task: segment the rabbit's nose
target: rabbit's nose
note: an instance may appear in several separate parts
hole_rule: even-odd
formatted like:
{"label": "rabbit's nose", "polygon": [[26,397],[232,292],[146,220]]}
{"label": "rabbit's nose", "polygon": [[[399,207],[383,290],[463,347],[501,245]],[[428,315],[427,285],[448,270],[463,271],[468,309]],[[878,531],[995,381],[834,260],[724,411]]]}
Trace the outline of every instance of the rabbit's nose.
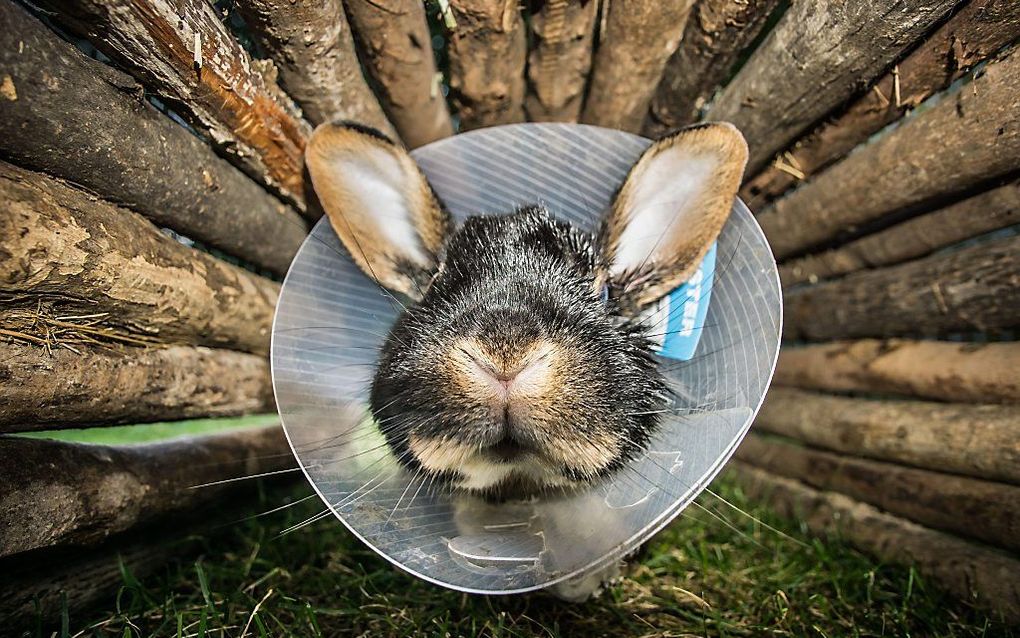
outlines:
{"label": "rabbit's nose", "polygon": [[537,343],[512,359],[494,356],[476,344],[462,344],[459,349],[463,355],[464,368],[469,381],[497,400],[503,402],[509,401],[513,395],[524,396],[543,394],[552,376],[552,368],[555,351],[553,345],[546,343]]}

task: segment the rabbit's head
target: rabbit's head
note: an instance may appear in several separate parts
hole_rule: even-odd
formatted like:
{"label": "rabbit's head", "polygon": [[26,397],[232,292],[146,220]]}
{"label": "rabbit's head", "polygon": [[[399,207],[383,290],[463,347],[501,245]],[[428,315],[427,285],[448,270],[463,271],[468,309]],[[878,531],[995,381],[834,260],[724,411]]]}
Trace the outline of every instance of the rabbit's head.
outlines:
{"label": "rabbit's head", "polygon": [[747,156],[745,141],[732,125],[711,123],[681,130],[655,142],[635,163],[594,235],[579,231],[537,206],[471,218],[456,226],[409,154],[380,134],[353,124],[326,124],[316,130],[306,152],[308,171],[330,222],[357,265],[378,284],[406,298],[405,309],[392,328],[381,351],[371,390],[371,410],[394,455],[404,467],[456,488],[497,493],[519,493],[589,484],[606,476],[642,452],[670,401],[638,312],[691,277],[729,215]]}

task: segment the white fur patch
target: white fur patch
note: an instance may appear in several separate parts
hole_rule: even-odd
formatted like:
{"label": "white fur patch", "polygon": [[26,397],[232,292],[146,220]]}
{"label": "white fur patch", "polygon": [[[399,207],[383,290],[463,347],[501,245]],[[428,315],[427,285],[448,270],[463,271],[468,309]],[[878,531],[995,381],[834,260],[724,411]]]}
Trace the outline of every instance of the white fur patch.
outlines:
{"label": "white fur patch", "polygon": [[413,223],[412,203],[408,196],[414,185],[408,184],[408,177],[398,158],[386,148],[366,148],[355,155],[346,153],[336,167],[339,175],[343,176],[344,187],[359,208],[370,213],[372,220],[385,240],[400,250],[401,254],[422,263],[427,263],[428,259]]}
{"label": "white fur patch", "polygon": [[634,175],[625,217],[628,221],[620,236],[611,274],[615,276],[640,267],[658,250],[675,244],[671,239],[695,223],[701,212],[696,205],[706,190],[713,186],[712,178],[720,168],[720,158],[706,153],[695,155],[681,147],[665,149],[654,156],[638,175]]}

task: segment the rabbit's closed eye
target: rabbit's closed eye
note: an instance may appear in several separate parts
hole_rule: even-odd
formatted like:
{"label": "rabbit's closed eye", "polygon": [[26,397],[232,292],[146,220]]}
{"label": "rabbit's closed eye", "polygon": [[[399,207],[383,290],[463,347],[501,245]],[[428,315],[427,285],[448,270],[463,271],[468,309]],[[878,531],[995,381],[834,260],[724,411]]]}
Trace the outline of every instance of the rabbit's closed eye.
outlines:
{"label": "rabbit's closed eye", "polygon": [[730,125],[713,124],[682,130],[653,144],[634,165],[595,236],[558,221],[542,208],[530,207],[500,215],[472,217],[456,228],[409,155],[381,136],[352,125],[321,125],[308,145],[307,162],[315,189],[337,234],[366,276],[414,300],[394,325],[382,349],[372,385],[371,409],[394,455],[404,466],[460,489],[518,493],[586,485],[605,477],[643,451],[669,401],[643,328],[632,320],[640,309],[688,279],[726,221],[748,153],[741,135]]}

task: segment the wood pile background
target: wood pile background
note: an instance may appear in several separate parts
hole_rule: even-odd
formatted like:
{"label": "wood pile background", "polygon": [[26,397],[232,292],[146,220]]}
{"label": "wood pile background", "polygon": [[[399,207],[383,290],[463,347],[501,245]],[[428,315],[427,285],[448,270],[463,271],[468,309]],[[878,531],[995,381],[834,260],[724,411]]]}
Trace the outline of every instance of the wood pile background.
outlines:
{"label": "wood pile background", "polygon": [[[35,0],[30,4],[0,0],[0,349],[0,521],[1,623],[42,611],[87,606],[119,579],[105,558],[117,551],[140,572],[158,565],[138,530],[222,497],[229,487],[195,490],[193,485],[294,467],[278,426],[138,446],[102,447],[9,436],[20,432],[273,411],[267,354],[278,282],[319,211],[304,178],[302,149],[315,124],[343,117],[374,126],[414,147],[472,128],[529,120],[581,121],[653,135],[704,119],[732,121],[749,139],[751,158],[742,192],[773,245],[786,291],[785,343],[771,394],[733,465],[744,487],[820,533],[834,533],[887,560],[911,563],[961,597],[1020,621],[1020,237],[1020,2],[1013,0],[853,0],[819,3],[770,0],[546,0],[519,7],[517,0],[379,1],[359,0]],[[37,577],[47,560],[54,565],[50,583]]]}

